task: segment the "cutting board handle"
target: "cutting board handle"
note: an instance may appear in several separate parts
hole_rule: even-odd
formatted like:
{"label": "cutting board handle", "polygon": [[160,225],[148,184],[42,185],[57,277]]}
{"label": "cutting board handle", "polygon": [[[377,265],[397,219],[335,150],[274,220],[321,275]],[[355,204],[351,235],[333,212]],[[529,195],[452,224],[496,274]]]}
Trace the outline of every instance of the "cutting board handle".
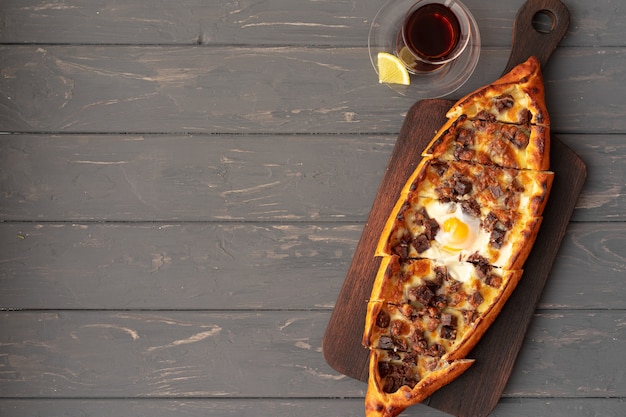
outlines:
{"label": "cutting board handle", "polygon": [[[569,9],[559,0],[528,0],[518,11],[515,18],[513,29],[512,49],[505,70],[503,74],[507,73],[515,66],[525,61],[531,56],[536,56],[543,67],[547,62],[552,53],[566,33],[570,22]],[[551,27],[539,27],[537,17],[541,17],[545,21],[551,21]]]}

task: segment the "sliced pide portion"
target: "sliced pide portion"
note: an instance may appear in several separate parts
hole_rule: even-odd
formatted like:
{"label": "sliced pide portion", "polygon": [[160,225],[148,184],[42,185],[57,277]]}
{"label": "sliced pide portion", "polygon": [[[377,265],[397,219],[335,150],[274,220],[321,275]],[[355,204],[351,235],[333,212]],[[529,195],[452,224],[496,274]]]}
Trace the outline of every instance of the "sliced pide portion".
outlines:
{"label": "sliced pide portion", "polygon": [[449,121],[436,135],[423,152],[423,156],[450,161],[460,161],[518,169],[543,170],[549,169],[550,159],[550,130],[548,126],[525,125],[508,124],[493,120],[474,120],[463,114],[456,118]]}
{"label": "sliced pide portion", "polygon": [[463,205],[475,205],[482,207],[504,210],[524,211],[531,216],[541,216],[553,183],[553,172],[521,170],[497,167],[492,165],[484,165],[460,161],[424,158],[411,178],[407,181],[406,190],[401,194],[406,204],[413,204],[413,200],[417,198],[427,198],[436,199],[442,202],[457,202]]}
{"label": "sliced pide portion", "polygon": [[403,259],[425,258],[446,261],[460,261],[479,262],[505,269],[520,269],[529,254],[538,232],[542,218],[529,216],[522,212],[483,207],[461,202],[444,202],[434,199],[417,197],[401,207],[386,224],[377,247],[376,256],[396,255]]}
{"label": "sliced pide portion", "polygon": [[[384,302],[398,306],[410,304],[415,308],[441,307],[454,307],[463,311],[470,310],[482,314],[489,304],[489,300],[497,296],[497,291],[505,286],[512,275],[521,275],[521,271],[507,271],[479,262],[440,261],[428,259],[418,259],[404,260],[397,256],[393,255],[383,258],[373,286],[369,302]],[[372,314],[368,319],[369,324],[365,327],[370,329],[375,325],[374,320],[376,315]],[[479,298],[488,302],[485,304],[475,301]],[[411,313],[404,309],[401,313]]]}
{"label": "sliced pide portion", "polygon": [[[422,359],[446,357],[453,353],[470,335],[470,330],[474,328],[480,315],[477,311],[480,305],[484,303],[483,310],[487,308],[497,298],[492,296],[491,300],[486,301],[481,298],[473,298],[467,303],[475,303],[467,308],[463,308],[433,304],[429,307],[417,306],[413,303],[398,305],[374,301],[368,305],[376,315],[371,331],[367,336],[366,343],[369,348],[413,353]],[[476,290],[468,297],[480,297],[480,290]],[[445,296],[435,296],[435,298],[445,298]]]}
{"label": "sliced pide portion", "polygon": [[365,402],[365,411],[367,417],[395,417],[410,405],[421,402],[441,387],[451,382],[459,376],[473,364],[474,360],[468,359],[462,359],[449,362],[441,359],[436,359],[420,361],[411,353],[375,349],[370,351],[368,386]]}
{"label": "sliced pide portion", "polygon": [[[523,271],[503,271],[484,265],[447,265],[425,259],[402,262],[398,257],[387,257],[381,268],[382,272],[375,282],[382,287],[372,292],[372,298],[391,295],[388,301],[369,301],[363,344],[370,349],[369,379],[366,400],[366,416],[395,416],[408,406],[421,401],[443,386],[454,380],[472,364],[474,360],[465,358],[498,314],[520,279]],[[451,277],[453,273],[470,272],[459,276],[464,282]]]}
{"label": "sliced pide portion", "polygon": [[455,119],[464,114],[471,119],[495,120],[506,123],[526,125],[531,124],[548,126],[550,122],[545,102],[545,90],[539,60],[532,56],[525,62],[517,66],[511,71],[494,82],[483,87],[471,93],[457,101],[448,112],[446,116],[450,119]]}
{"label": "sliced pide portion", "polygon": [[410,405],[420,402],[464,372],[474,361],[466,358],[495,319],[521,279],[523,266],[535,242],[554,177],[549,171],[550,123],[545,103],[543,81],[538,60],[532,57],[495,82],[477,90],[458,101],[446,114],[448,119],[422,153],[423,159],[405,184],[384,226],[374,254],[382,259],[368,302],[362,343],[370,352],[368,389],[365,397],[366,416],[395,417]]}
{"label": "sliced pide portion", "polygon": [[499,311],[498,306],[504,302],[521,277],[522,271],[506,271],[483,264],[455,263],[446,264],[426,259],[402,261],[397,257],[388,257],[377,278],[378,288],[373,288],[371,300],[368,304],[363,342],[364,347],[414,353],[426,357],[462,358],[456,351],[461,350],[463,354],[468,353],[477,340],[473,336],[483,322]]}

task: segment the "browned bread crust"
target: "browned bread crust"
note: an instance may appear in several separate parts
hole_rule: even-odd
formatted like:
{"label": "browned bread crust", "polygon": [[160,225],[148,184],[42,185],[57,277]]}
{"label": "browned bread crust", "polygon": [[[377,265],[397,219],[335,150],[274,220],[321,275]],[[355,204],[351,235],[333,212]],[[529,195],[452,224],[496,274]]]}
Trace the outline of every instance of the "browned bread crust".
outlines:
{"label": "browned bread crust", "polygon": [[467,356],[496,318],[522,277],[522,268],[536,240],[554,177],[549,170],[550,130],[542,77],[538,60],[532,57],[495,82],[477,90],[458,101],[446,114],[449,119],[437,133],[424,152],[422,160],[405,184],[380,236],[375,255],[383,258],[368,301],[362,344],[370,350],[369,376],[365,405],[367,417],[395,417],[410,405],[420,402],[462,374],[475,361]]}
{"label": "browned bread crust", "polygon": [[450,362],[441,361],[440,368],[433,372],[427,377],[423,379],[414,387],[403,386],[395,392],[390,394],[383,392],[382,383],[383,383],[377,368],[378,359],[381,352],[373,349],[370,353],[370,360],[368,386],[365,404],[365,415],[368,417],[395,417],[409,406],[421,402],[437,390],[453,381],[470,367],[474,362],[474,360],[468,359],[462,359]]}
{"label": "browned bread crust", "polygon": [[527,61],[517,66],[512,70],[494,82],[479,89],[458,100],[447,113],[448,119],[455,119],[464,113],[470,118],[482,118],[492,115],[498,120],[508,123],[522,124],[549,125],[550,121],[545,101],[545,90],[539,60],[535,57],[530,57]]}

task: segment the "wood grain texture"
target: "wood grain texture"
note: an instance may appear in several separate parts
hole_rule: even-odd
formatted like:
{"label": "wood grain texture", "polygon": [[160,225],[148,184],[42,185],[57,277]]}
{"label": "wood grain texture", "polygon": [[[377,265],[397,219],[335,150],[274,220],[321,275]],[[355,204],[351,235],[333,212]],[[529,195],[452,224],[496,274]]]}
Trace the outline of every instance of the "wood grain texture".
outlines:
{"label": "wood grain texture", "polygon": [[[38,0],[4,0],[0,5],[0,43],[135,44],[193,44],[220,45],[227,44],[300,45],[304,46],[317,45],[365,46],[371,21],[385,0],[352,1],[312,0],[244,0],[236,2],[185,0],[174,2],[159,2],[158,7],[140,0],[96,2],[85,0],[66,0],[62,3],[51,3]],[[625,24],[626,5],[619,1],[603,0],[592,2],[581,0],[567,0],[566,4],[575,21],[561,46],[589,46],[604,45],[623,46],[623,28]],[[482,37],[489,46],[509,46],[511,42],[511,29],[515,13],[525,1],[511,0],[494,6],[492,0],[464,0],[476,18]]]}
{"label": "wood grain texture", "polygon": [[[379,184],[397,138],[396,134],[304,135],[92,135],[14,135],[2,135],[0,145],[0,220],[9,221],[135,221],[280,221],[365,222]],[[583,135],[559,135],[565,144],[582,157],[591,172],[574,212],[574,221],[613,221],[626,219],[626,135]]]}
{"label": "wood grain texture", "polygon": [[[527,0],[520,7],[515,15],[512,31],[512,45],[510,55],[502,75],[509,73],[515,67],[525,62],[531,56],[535,56],[539,61],[542,68],[546,66],[552,53],[558,46],[569,29],[570,21],[570,12],[567,6],[559,0]],[[551,23],[546,29],[538,30],[538,16],[543,16]]]}
{"label": "wood grain texture", "polygon": [[[551,169],[555,174],[549,201],[543,214],[542,227],[533,246],[533,250],[524,265],[524,278],[519,284],[494,322],[468,357],[475,358],[477,363],[450,384],[440,389],[429,398],[428,405],[456,416],[486,416],[492,411],[502,394],[534,311],[537,306],[562,239],[587,175],[586,166],[580,158],[553,135],[551,139]],[[356,354],[361,346],[366,310],[361,300],[368,300],[381,260],[374,257],[376,242],[404,184],[417,167],[423,150],[432,138],[432,134],[445,120],[446,112],[453,103],[448,100],[425,100],[417,103],[410,109],[403,125],[351,264],[324,337],[324,355],[331,366],[342,373],[365,382],[368,380],[368,354],[363,350]]]}
{"label": "wood grain texture", "polygon": [[[0,304],[5,308],[56,309],[253,309],[332,309],[341,283],[340,277],[344,275],[359,237],[363,225],[313,223],[309,224],[224,223],[144,224],[0,224]],[[307,288],[307,297],[302,297],[302,288]]]}
{"label": "wood grain texture", "polygon": [[[0,390],[4,398],[92,398],[95,391],[99,398],[265,398],[274,398],[279,391],[282,398],[308,398],[363,397],[365,384],[337,373],[328,366],[322,357],[321,338],[331,313],[324,311],[225,311],[216,312],[200,311],[96,311],[14,311],[0,313]],[[623,398],[626,394],[625,368],[614,364],[626,362],[626,320],[623,311],[570,311],[539,312],[534,318],[511,378],[504,392],[505,397],[562,398]]]}
{"label": "wood grain texture", "polygon": [[354,222],[365,219],[373,196],[372,184],[378,182],[396,137],[387,135],[326,135],[322,136],[278,135],[132,135],[86,136],[12,135],[3,137],[0,143],[0,196],[0,220],[24,220],[35,218],[46,220],[86,219],[127,221],[132,220],[238,221],[247,220],[299,221],[303,220],[342,221]]}
{"label": "wood grain texture", "polygon": [[[15,417],[31,417],[35,415],[44,415],[48,417],[83,417],[87,415],[95,417],[117,417],[121,415],[140,417],[168,417],[174,415],[186,417],[204,417],[208,414],[213,415],[239,417],[254,417],[270,415],[281,415],[307,417],[318,417],[321,413],[328,417],[363,417],[363,399],[358,398],[310,399],[293,398],[277,402],[272,399],[235,399],[227,401],[220,399],[191,399],[103,399],[60,399],[56,400],[44,399],[5,399],[0,402],[0,414]],[[495,407],[493,417],[511,416],[524,417],[548,416],[555,417],[587,417],[591,416],[614,417],[622,417],[625,404],[623,399],[615,398],[505,398]],[[403,412],[402,417],[449,417],[449,415],[423,405],[417,405]]]}
{"label": "wood grain texture", "polygon": [[[0,0],[0,416],[303,416],[362,416],[365,385],[334,372],[322,358],[321,339],[406,113],[418,97],[401,97],[377,83],[367,52],[367,34],[373,17],[385,0],[180,0],[176,1],[116,0]],[[622,417],[624,408],[624,343],[625,187],[626,126],[624,33],[626,4],[613,0],[564,0],[572,15],[571,27],[544,71],[550,110],[558,136],[586,162],[590,172],[508,386],[492,417]],[[513,17],[524,0],[465,0],[479,22],[483,47],[477,71],[453,99],[493,80],[505,68],[511,43]],[[421,404],[406,411],[405,416],[443,417],[448,415]]]}
{"label": "wood grain texture", "polygon": [[[393,94],[387,86],[379,85],[368,58],[367,48],[225,47],[193,47],[35,46],[0,46],[0,130],[9,132],[140,133],[351,133],[397,133],[408,108],[420,97],[404,97]],[[554,133],[626,133],[626,103],[621,99],[626,93],[626,85],[619,80],[626,70],[626,55],[623,47],[585,48],[559,48],[544,71],[549,108]],[[508,59],[508,48],[483,48],[477,70],[467,83],[449,98],[459,98],[463,94],[498,78]]]}
{"label": "wood grain texture", "polygon": [[[259,223],[143,223],[36,223],[0,223],[0,306],[9,309],[146,309],[150,310],[205,309],[304,309],[329,310],[333,308],[363,228],[363,224],[311,223],[307,224]],[[567,230],[539,305],[539,309],[624,309],[626,261],[623,252],[626,242],[626,226],[622,223],[571,223]],[[307,288],[307,297],[302,297],[302,288]]]}

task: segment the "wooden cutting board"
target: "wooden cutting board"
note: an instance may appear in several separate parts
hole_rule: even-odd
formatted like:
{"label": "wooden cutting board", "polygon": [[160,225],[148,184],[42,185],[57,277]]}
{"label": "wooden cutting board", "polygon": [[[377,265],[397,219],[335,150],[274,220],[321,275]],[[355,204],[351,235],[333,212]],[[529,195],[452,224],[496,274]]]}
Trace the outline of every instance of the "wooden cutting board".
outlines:
{"label": "wooden cutting board", "polygon": [[[556,173],[549,201],[545,209],[542,226],[532,251],[524,266],[524,274],[518,286],[495,321],[468,357],[477,361],[459,378],[432,395],[424,404],[459,417],[476,417],[487,416],[498,402],[508,380],[551,269],[586,177],[585,163],[556,137],[551,137],[551,170]],[[445,114],[455,101],[439,99],[421,100],[411,107],[403,124],[346,277],[327,327],[322,343],[325,359],[335,370],[366,383],[368,376],[368,350],[361,345],[367,303],[381,259],[374,257],[375,248],[385,223],[400,193],[401,189],[422,158],[421,153],[445,121]],[[570,19],[566,8],[557,0],[529,0],[516,15],[513,48],[505,73],[534,54],[544,65],[566,30]],[[552,32],[550,39],[529,28],[531,19],[539,10],[548,10],[557,17],[556,26],[558,33]]]}

